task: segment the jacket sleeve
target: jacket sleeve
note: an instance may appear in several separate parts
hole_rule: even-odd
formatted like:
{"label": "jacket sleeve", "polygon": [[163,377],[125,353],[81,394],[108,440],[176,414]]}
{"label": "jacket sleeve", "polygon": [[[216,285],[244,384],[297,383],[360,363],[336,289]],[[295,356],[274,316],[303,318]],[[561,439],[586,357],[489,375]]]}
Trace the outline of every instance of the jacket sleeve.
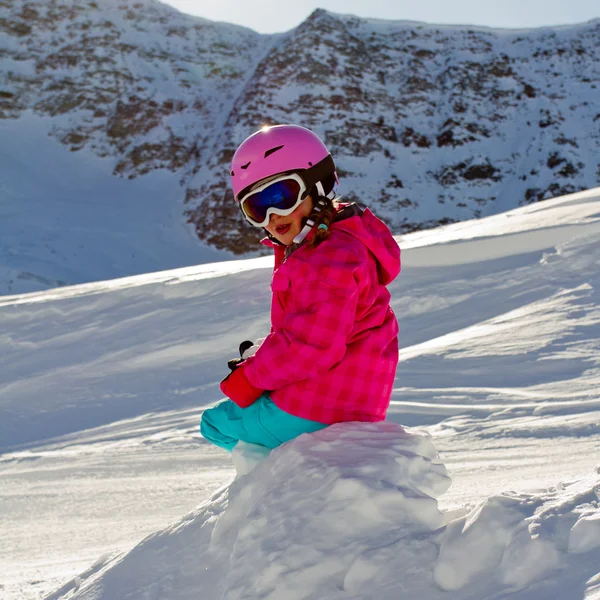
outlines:
{"label": "jacket sleeve", "polygon": [[337,266],[328,265],[326,269],[319,270],[304,268],[290,278],[289,302],[284,319],[283,326],[272,332],[265,340],[254,356],[248,359],[245,371],[250,382],[259,389],[275,390],[302,379],[317,377],[341,361],[346,352],[347,341],[355,323],[359,289],[352,264],[340,260]]}

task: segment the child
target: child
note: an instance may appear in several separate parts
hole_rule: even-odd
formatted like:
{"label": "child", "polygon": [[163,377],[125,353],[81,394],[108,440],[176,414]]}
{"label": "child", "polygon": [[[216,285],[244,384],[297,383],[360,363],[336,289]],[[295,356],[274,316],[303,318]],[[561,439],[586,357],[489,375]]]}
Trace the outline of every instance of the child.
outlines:
{"label": "child", "polygon": [[355,204],[342,204],[335,199],[336,172],[333,160],[323,142],[311,130],[295,125],[279,125],[264,128],[247,138],[234,154],[230,173],[234,197],[247,221],[266,230],[267,238],[262,242],[275,250],[275,266],[272,282],[271,331],[253,355],[232,365],[233,371],[221,382],[221,390],[229,399],[204,412],[201,423],[201,434],[215,444],[231,451],[239,440],[273,448],[302,434],[316,431],[334,423],[345,421],[379,421],[385,418],[393,386],[398,357],[398,324],[390,306],[390,295],[386,287],[400,272],[400,251],[387,226],[367,209],[362,210]]}

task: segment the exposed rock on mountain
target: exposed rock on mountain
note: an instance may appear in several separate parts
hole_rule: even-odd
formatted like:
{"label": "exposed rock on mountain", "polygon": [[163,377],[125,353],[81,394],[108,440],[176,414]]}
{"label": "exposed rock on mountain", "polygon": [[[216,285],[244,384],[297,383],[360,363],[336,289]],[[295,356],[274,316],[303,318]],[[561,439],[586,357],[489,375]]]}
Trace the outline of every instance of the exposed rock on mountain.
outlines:
{"label": "exposed rock on mountain", "polygon": [[359,19],[316,10],[303,24],[283,35],[262,35],[240,27],[190,17],[154,0],[0,0],[1,61],[4,76],[0,84],[0,118],[17,119],[29,110],[52,119],[54,136],[73,151],[86,148],[114,163],[113,175],[132,179],[161,168],[179,173],[185,215],[205,243],[237,253],[247,252],[260,233],[244,224],[228,190],[228,164],[237,143],[264,123],[293,122],[306,125],[324,137],[340,168],[342,196],[370,205],[399,233],[507,210],[516,206],[600,184],[600,19],[577,26],[515,31]]}

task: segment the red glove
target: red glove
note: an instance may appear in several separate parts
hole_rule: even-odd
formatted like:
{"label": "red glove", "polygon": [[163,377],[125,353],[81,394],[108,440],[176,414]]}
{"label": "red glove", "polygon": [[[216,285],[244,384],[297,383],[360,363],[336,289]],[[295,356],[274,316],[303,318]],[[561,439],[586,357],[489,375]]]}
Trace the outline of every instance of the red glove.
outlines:
{"label": "red glove", "polygon": [[242,408],[246,408],[252,404],[261,396],[264,391],[253,386],[244,373],[243,362],[223,380],[220,385],[220,389],[225,395]]}

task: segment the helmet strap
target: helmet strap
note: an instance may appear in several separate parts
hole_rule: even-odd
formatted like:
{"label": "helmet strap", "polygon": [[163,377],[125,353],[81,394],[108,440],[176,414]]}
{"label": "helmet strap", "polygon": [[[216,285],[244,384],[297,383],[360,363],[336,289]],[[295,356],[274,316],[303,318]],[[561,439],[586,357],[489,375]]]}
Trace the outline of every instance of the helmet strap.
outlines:
{"label": "helmet strap", "polygon": [[[329,194],[325,195],[323,186],[321,182],[317,182],[315,186],[319,194],[315,200],[312,212],[315,213],[320,213],[327,206],[326,199],[333,200],[335,196],[335,192],[332,190]],[[293,239],[293,243],[299,245],[304,241],[315,224],[314,219],[308,218],[304,226],[298,235]]]}

